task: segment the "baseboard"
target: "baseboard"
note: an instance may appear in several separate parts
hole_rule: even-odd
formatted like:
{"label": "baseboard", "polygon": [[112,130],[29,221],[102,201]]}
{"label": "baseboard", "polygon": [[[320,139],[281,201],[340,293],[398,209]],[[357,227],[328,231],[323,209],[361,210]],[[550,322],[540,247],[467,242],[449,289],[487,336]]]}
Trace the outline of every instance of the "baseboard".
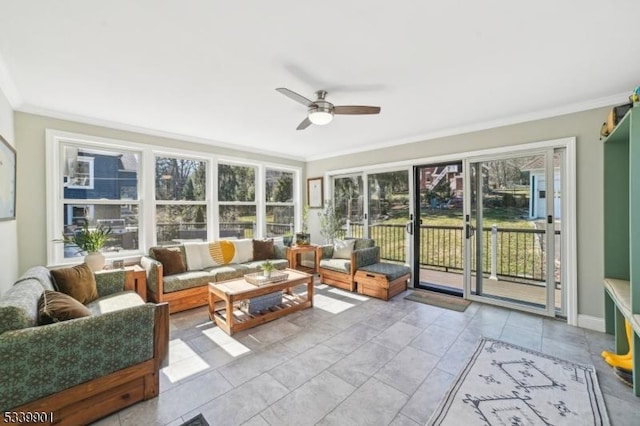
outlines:
{"label": "baseboard", "polygon": [[605,322],[603,318],[593,316],[585,315],[578,315],[578,327],[585,328],[601,332],[605,332]]}

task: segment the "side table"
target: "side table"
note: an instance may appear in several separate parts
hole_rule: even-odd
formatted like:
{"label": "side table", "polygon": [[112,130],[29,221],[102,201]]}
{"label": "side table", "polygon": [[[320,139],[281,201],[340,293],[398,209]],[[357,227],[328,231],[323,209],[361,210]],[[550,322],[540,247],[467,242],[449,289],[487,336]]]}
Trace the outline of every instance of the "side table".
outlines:
{"label": "side table", "polygon": [[[288,257],[290,268],[314,274],[318,272],[318,264],[319,260],[318,255],[318,246],[313,244],[308,245],[293,245],[288,248]],[[301,254],[309,252],[313,252],[314,260],[314,264],[313,268],[308,267],[301,264]]]}
{"label": "side table", "polygon": [[146,272],[146,270],[139,265],[132,265],[124,267],[125,273],[125,289],[130,290],[136,291],[146,303],[147,299]]}

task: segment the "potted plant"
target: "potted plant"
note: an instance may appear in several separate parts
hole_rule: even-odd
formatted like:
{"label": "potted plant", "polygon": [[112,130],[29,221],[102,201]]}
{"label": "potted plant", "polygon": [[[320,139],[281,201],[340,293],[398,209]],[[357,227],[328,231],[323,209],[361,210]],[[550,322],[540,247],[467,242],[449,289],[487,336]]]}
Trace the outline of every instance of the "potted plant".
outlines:
{"label": "potted plant", "polygon": [[87,222],[81,228],[74,231],[73,235],[64,237],[62,241],[66,244],[72,244],[78,247],[78,251],[86,253],[85,261],[93,271],[101,270],[105,264],[105,256],[100,252],[109,239],[111,232],[111,228],[100,224],[94,229],[90,230]]}
{"label": "potted plant", "polygon": [[283,235],[283,242],[284,246],[289,247],[290,247],[293,240],[293,233],[289,231]]}
{"label": "potted plant", "polygon": [[275,267],[271,261],[267,260],[261,264],[261,268],[263,272],[264,277],[269,278],[270,278],[271,274],[275,269]]}
{"label": "potted plant", "polygon": [[309,208],[306,204],[303,209],[302,220],[302,232],[296,233],[296,245],[310,245],[310,235],[308,232],[308,222]]}
{"label": "potted plant", "polygon": [[334,205],[331,200],[327,200],[323,211],[318,212],[318,216],[320,221],[320,232],[324,239],[325,243],[333,243],[342,229],[340,218],[336,212]]}

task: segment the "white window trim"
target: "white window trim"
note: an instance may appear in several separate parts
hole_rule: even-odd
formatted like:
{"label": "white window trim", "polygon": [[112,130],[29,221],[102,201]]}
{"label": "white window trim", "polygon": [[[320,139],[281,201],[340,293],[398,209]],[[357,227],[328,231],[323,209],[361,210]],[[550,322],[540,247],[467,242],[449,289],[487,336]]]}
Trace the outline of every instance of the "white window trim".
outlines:
{"label": "white window trim", "polygon": [[94,157],[84,156],[76,156],[76,162],[84,162],[88,163],[89,167],[89,185],[76,185],[69,183],[72,178],[71,170],[69,170],[69,175],[66,176],[68,180],[67,179],[66,187],[70,189],[94,189]]}
{"label": "white window trim", "polygon": [[[207,225],[209,241],[218,239],[217,165],[221,163],[256,166],[256,177],[259,181],[256,186],[257,219],[264,223],[265,206],[264,193],[264,171],[266,167],[292,172],[294,176],[294,200],[296,228],[300,230],[303,204],[302,191],[302,168],[273,162],[264,162],[200,151],[167,147],[69,132],[53,129],[45,129],[46,153],[46,232],[47,262],[49,266],[77,263],[79,259],[64,259],[63,255],[56,255],[56,251],[63,252],[63,246],[53,241],[61,239],[63,215],[60,179],[62,175],[63,157],[61,151],[61,143],[99,148],[114,149],[141,153],[138,174],[138,200],[105,200],[104,203],[123,204],[137,204],[139,211],[139,249],[125,260],[136,261],[148,251],[149,247],[156,244],[155,237],[155,157],[164,155],[174,157],[200,160],[207,162],[207,176],[209,176],[207,188]],[[260,223],[257,228],[255,238],[260,238],[265,234]],[[115,253],[109,257],[123,258],[122,254]]]}
{"label": "white window trim", "polygon": [[[568,137],[543,141],[465,152],[455,153],[432,157],[426,157],[381,164],[325,171],[325,182],[330,182],[333,177],[350,174],[371,172],[389,168],[412,167],[413,165],[443,163],[451,161],[460,161],[498,154],[512,153],[516,157],[520,152],[548,148],[565,148],[566,162],[565,173],[563,177],[563,194],[562,215],[567,219],[563,221],[564,233],[566,240],[565,250],[561,254],[565,260],[563,267],[565,274],[567,323],[578,327],[577,260],[577,176],[576,153],[576,137]],[[332,185],[325,185],[325,198],[331,198]],[[414,214],[412,205],[410,213]]]}

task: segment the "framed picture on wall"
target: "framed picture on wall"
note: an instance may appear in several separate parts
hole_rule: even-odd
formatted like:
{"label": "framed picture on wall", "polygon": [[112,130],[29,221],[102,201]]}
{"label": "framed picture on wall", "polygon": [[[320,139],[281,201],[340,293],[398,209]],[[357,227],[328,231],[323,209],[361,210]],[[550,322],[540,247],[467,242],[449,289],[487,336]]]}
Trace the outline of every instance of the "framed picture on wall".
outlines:
{"label": "framed picture on wall", "polygon": [[15,220],[16,190],[16,150],[0,135],[0,220]]}
{"label": "framed picture on wall", "polygon": [[310,208],[323,208],[323,180],[322,176],[317,178],[307,178],[307,194],[308,204]]}

